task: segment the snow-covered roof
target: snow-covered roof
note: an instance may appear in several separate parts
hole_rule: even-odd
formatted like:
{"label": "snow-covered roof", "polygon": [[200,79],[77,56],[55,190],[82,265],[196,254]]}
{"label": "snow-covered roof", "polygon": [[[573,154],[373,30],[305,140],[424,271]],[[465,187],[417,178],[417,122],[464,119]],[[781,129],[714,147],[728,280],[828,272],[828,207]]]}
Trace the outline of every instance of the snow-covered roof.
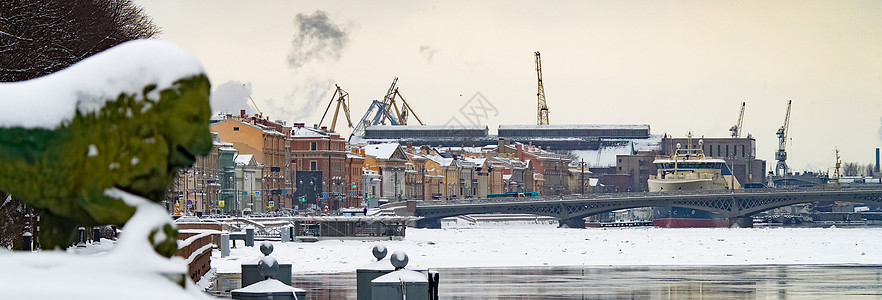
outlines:
{"label": "snow-covered roof", "polygon": [[320,130],[315,129],[306,127],[296,127],[291,129],[291,135],[294,137],[327,137],[328,133],[323,132]]}
{"label": "snow-covered roof", "polygon": [[234,162],[238,165],[250,165],[251,163],[254,159],[252,154],[239,154],[241,155],[237,155],[234,159]]}
{"label": "snow-covered roof", "polygon": [[643,139],[603,139],[602,142],[628,142],[632,143],[636,151],[646,151],[661,150],[661,146],[664,135],[659,134],[657,135],[651,135],[647,138]]}
{"label": "snow-covered roof", "polygon": [[400,146],[398,143],[383,143],[381,144],[370,144],[364,146],[365,154],[373,156],[379,159],[387,159],[391,158],[394,153]]}
{"label": "snow-covered roof", "polygon": [[513,130],[536,129],[650,129],[648,124],[635,125],[627,124],[564,124],[560,125],[556,124],[554,125],[499,125],[498,129],[505,130]]}
{"label": "snow-covered roof", "polygon": [[284,135],[283,133],[279,132],[273,127],[263,125],[259,124],[253,124],[235,119],[226,119],[225,121],[218,123],[212,124],[211,126],[217,125],[226,122],[236,122],[242,125],[248,126],[261,131],[267,134],[278,135]]}
{"label": "snow-covered roof", "polygon": [[447,167],[451,165],[454,160],[453,158],[446,158],[439,155],[431,155],[427,157],[441,166],[443,167]]}
{"label": "snow-covered roof", "polygon": [[488,130],[488,126],[484,125],[457,125],[452,124],[448,125],[372,125],[365,128],[366,131],[371,130],[429,130],[433,131],[442,130]]}
{"label": "snow-covered roof", "polygon": [[572,150],[571,153],[577,157],[572,162],[579,162],[582,160],[590,167],[611,167],[616,165],[617,160],[616,155],[628,155],[632,154],[632,146],[629,144],[624,146],[602,147],[597,150]]}
{"label": "snow-covered roof", "polygon": [[52,129],[73,119],[77,111],[84,113],[96,112],[109,100],[115,100],[120,93],[140,95],[146,85],[155,84],[158,88],[147,96],[158,99],[158,91],[168,88],[177,80],[205,73],[203,67],[195,57],[183,49],[168,42],[157,40],[136,40],[124,43],[87,58],[67,68],[49,75],[26,81],[0,84],[0,105],[5,113],[0,115],[0,127],[18,127]]}
{"label": "snow-covered roof", "polygon": [[476,166],[483,166],[485,162],[488,159],[484,158],[465,158],[465,160],[470,162],[474,164]]}

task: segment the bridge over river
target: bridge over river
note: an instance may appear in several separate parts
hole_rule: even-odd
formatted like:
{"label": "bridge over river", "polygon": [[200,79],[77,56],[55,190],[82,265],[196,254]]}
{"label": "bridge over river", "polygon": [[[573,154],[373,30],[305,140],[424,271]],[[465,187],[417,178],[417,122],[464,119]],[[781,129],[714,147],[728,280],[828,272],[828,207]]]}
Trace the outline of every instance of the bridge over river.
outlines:
{"label": "bridge over river", "polygon": [[552,197],[475,199],[440,201],[407,201],[406,206],[396,209],[396,213],[423,218],[416,222],[418,228],[440,228],[442,218],[471,214],[499,213],[530,214],[549,216],[559,219],[561,226],[579,228],[585,227],[584,217],[622,209],[659,206],[674,206],[716,212],[730,219],[730,224],[736,223],[744,228],[752,226],[752,215],[771,209],[797,204],[821,201],[838,201],[877,205],[882,205],[882,186],[874,187],[755,189],[681,192],[594,194]]}

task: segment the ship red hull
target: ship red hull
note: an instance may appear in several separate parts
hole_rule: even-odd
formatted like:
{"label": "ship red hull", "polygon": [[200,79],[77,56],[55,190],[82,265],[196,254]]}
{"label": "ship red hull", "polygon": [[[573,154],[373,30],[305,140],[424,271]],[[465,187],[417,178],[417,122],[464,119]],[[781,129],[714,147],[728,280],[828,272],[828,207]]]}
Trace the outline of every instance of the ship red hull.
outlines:
{"label": "ship red hull", "polygon": [[666,228],[712,228],[729,227],[729,221],[720,219],[708,219],[686,218],[665,218],[663,219],[657,219],[653,220],[653,225],[657,227]]}

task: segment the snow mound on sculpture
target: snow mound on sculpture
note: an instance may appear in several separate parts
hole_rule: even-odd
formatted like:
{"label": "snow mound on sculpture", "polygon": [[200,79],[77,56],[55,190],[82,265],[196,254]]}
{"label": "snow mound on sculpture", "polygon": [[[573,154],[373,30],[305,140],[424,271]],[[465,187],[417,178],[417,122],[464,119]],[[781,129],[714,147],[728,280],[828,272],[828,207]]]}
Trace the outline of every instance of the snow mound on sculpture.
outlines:
{"label": "snow mound on sculpture", "polygon": [[26,81],[10,83],[0,83],[0,108],[7,113],[0,117],[0,127],[15,127],[53,129],[72,119],[77,111],[85,114],[99,110],[107,100],[115,100],[120,93],[133,94],[140,94],[146,86],[156,84],[156,91],[170,87],[177,80],[205,73],[200,62],[185,50],[168,42],[153,40],[136,40],[121,44],[85,59],[65,69],[49,75]]}

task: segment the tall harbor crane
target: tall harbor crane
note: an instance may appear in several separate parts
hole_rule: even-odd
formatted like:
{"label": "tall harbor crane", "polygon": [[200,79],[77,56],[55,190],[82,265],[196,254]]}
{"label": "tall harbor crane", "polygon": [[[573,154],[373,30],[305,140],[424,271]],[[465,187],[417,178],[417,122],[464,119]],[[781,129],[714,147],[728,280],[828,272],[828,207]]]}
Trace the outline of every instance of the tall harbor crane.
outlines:
{"label": "tall harbor crane", "polygon": [[349,105],[349,94],[337,85],[335,85],[336,89],[319,123],[319,127],[322,124],[331,106],[336,100],[337,104],[330,127],[330,132],[335,132],[336,123],[341,107],[343,108],[345,116],[347,120],[349,129],[354,127],[351,121]]}
{"label": "tall harbor crane", "polygon": [[[396,85],[397,83],[398,77],[395,77],[392,83],[384,97],[379,112],[382,116],[379,124],[385,125],[386,118],[389,118],[392,125],[399,125],[398,116],[400,115],[396,112],[394,116],[389,114],[391,113],[389,108],[394,101]],[[395,107],[395,108],[397,112],[397,107]],[[376,125],[375,123],[371,125]]]}
{"label": "tall harbor crane", "polygon": [[419,118],[416,113],[412,108],[407,102],[406,100],[400,92],[398,87],[396,87],[394,92],[394,96],[391,103],[392,107],[394,107],[397,113],[399,111],[394,99],[400,99],[401,103],[401,110],[399,114],[399,121],[400,125],[407,125],[407,119],[410,114],[418,121],[420,125],[425,125]]}
{"label": "tall harbor crane", "polygon": [[[407,119],[409,115],[413,115],[421,125],[424,125],[399,91],[399,89],[396,85],[398,78],[396,77],[393,82],[384,99],[382,108],[384,108],[387,112],[382,114],[382,118],[379,123],[385,125],[385,120],[388,118],[393,125],[407,125]],[[399,107],[399,103],[396,102],[396,99],[400,99],[400,109]],[[394,114],[391,113],[394,108]]]}
{"label": "tall harbor crane", "polygon": [[[356,125],[350,136],[350,141],[353,136],[363,136],[366,127],[377,125],[385,125],[387,120],[392,125],[407,125],[407,117],[412,114],[421,125],[425,125],[418,117],[410,105],[401,94],[396,86],[398,79],[396,76],[391,85],[387,91],[382,101],[374,100],[360,121]],[[400,99],[401,103],[401,109],[397,106],[396,99]]]}
{"label": "tall harbor crane", "polygon": [[535,58],[536,68],[538,80],[538,89],[537,96],[538,100],[537,117],[537,125],[549,125],[549,112],[546,101],[542,79],[541,62],[540,52],[536,50],[535,54]]}
{"label": "tall harbor crane", "polygon": [[729,129],[733,138],[739,138],[742,130],[743,119],[745,110],[745,102],[742,102],[740,110],[740,113],[739,118],[736,124],[737,125],[734,125]]}
{"label": "tall harbor crane", "polygon": [[787,154],[785,150],[786,146],[786,141],[787,135],[789,131],[789,121],[791,109],[791,100],[788,100],[787,109],[785,118],[784,125],[779,128],[776,134],[779,140],[779,146],[776,152],[775,157],[777,161],[775,172],[776,176],[783,177],[788,173],[788,168],[786,162]]}

